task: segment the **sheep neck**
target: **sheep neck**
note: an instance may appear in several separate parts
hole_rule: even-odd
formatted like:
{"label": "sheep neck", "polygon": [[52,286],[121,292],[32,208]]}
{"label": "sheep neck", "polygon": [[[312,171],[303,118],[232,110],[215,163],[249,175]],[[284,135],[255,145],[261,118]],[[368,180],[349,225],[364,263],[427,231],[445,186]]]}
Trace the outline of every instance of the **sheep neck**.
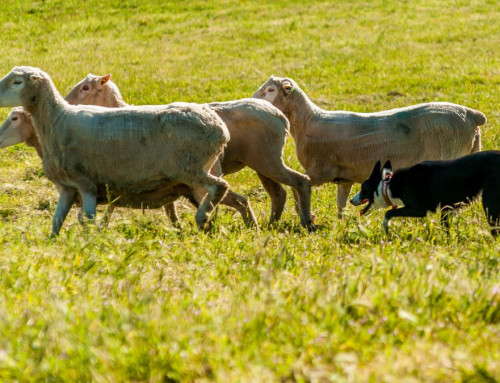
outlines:
{"label": "sheep neck", "polygon": [[124,101],[122,96],[120,92],[117,87],[108,86],[105,90],[104,93],[106,93],[106,98],[105,105],[103,106],[114,108],[116,108],[125,107],[129,105]]}
{"label": "sheep neck", "polygon": [[40,158],[43,158],[43,153],[41,145],[39,140],[35,133],[34,132],[31,136],[26,139],[26,144],[32,148],[33,146],[37,153]]}
{"label": "sheep neck", "polygon": [[299,142],[306,139],[307,131],[307,126],[309,122],[314,116],[319,107],[314,104],[302,90],[298,89],[291,94],[293,98],[284,112],[290,122],[291,133],[295,141]]}
{"label": "sheep neck", "polygon": [[[42,151],[45,146],[45,142],[50,134],[51,127],[60,119],[66,104],[66,102],[57,90],[51,80],[46,78],[39,80],[37,91],[32,94],[30,100],[26,101],[25,110],[31,115],[36,134],[38,138]],[[37,151],[38,152],[37,146],[33,145]]]}
{"label": "sheep neck", "polygon": [[307,156],[306,152],[307,144],[307,127],[311,120],[314,119],[315,114],[320,110],[308,97],[303,91],[297,88],[297,90],[292,93],[291,97],[293,97],[288,107],[284,112],[290,123],[290,131],[296,145],[296,152],[300,163],[305,167],[307,167]]}

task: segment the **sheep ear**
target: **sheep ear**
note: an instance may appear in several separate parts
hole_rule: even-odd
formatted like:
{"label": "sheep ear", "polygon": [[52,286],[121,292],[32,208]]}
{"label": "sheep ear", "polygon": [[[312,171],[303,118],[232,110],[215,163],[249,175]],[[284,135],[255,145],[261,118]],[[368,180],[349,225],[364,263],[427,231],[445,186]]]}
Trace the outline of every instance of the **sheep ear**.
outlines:
{"label": "sheep ear", "polygon": [[288,80],[284,80],[282,83],[282,87],[284,91],[285,95],[287,95],[291,93],[294,89],[294,85]]}
{"label": "sheep ear", "polygon": [[32,74],[31,76],[30,74],[30,79],[32,82],[36,82],[42,79],[42,76],[41,76],[37,74]]}
{"label": "sheep ear", "polygon": [[101,76],[99,82],[100,80],[100,85],[104,85],[110,80],[111,74],[106,74],[108,75]]}

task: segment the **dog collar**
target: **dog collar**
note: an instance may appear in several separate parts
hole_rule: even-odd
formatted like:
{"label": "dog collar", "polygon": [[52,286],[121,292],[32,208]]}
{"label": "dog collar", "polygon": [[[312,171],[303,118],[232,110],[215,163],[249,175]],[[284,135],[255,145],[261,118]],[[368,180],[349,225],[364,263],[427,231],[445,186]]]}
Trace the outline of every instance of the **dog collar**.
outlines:
{"label": "dog collar", "polygon": [[396,209],[398,206],[391,201],[388,195],[388,184],[391,178],[391,176],[389,175],[383,180],[382,181],[382,195],[388,207],[392,207],[392,209]]}

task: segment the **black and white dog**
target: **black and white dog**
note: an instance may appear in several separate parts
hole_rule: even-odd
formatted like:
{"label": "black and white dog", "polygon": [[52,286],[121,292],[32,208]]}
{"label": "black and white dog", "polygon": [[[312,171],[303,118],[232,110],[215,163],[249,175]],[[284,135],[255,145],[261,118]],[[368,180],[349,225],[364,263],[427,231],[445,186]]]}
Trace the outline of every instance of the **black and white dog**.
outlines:
{"label": "black and white dog", "polygon": [[388,160],[382,169],[380,161],[376,163],[371,176],[362,184],[360,192],[349,201],[356,206],[367,203],[361,212],[361,216],[371,208],[382,208],[393,207],[385,215],[383,222],[383,228],[387,233],[389,221],[394,217],[424,217],[428,211],[436,211],[438,207],[442,209],[442,222],[447,230],[449,226],[449,212],[462,205],[469,203],[482,193],[482,204],[491,228],[491,233],[495,236],[500,233],[500,158],[500,151],[484,151],[465,156],[454,160],[440,161],[425,161],[411,167],[397,170],[392,175],[392,166]]}

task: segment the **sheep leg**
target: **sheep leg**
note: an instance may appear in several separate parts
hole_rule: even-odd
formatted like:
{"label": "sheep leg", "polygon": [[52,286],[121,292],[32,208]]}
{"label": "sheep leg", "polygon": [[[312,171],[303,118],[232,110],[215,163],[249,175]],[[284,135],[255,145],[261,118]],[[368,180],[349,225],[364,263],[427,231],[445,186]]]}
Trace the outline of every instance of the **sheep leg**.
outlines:
{"label": "sheep leg", "polygon": [[51,237],[54,237],[58,235],[64,221],[71,207],[75,200],[76,196],[76,191],[77,190],[63,187],[59,187],[59,198],[58,202],[53,218],[51,232]]}
{"label": "sheep leg", "polygon": [[178,216],[176,206],[174,201],[163,206],[163,208],[166,214],[174,226],[180,228],[181,224]]}
{"label": "sheep leg", "polygon": [[102,228],[104,228],[108,226],[111,218],[111,216],[115,208],[114,204],[110,203],[106,206],[106,207],[103,218],[102,219],[99,226]]}
{"label": "sheep leg", "polygon": [[309,230],[314,230],[315,228],[312,222],[312,217],[310,209],[311,191],[311,183],[309,177],[290,168],[289,168],[281,162],[277,164],[271,169],[268,168],[263,174],[274,181],[281,184],[287,185],[292,187],[299,212],[300,220],[301,225],[305,227]]}
{"label": "sheep leg", "polygon": [[343,213],[347,205],[347,201],[351,190],[353,185],[352,183],[347,183],[343,184],[338,184],[337,197],[337,207],[338,211],[337,215],[340,220],[343,216]]}
{"label": "sheep leg", "polygon": [[267,177],[257,172],[257,174],[264,188],[270,196],[271,202],[271,211],[269,223],[270,224],[274,223],[280,219],[284,209],[286,201],[286,192],[284,188],[278,183]]}
{"label": "sheep leg", "polygon": [[250,203],[247,198],[229,189],[227,193],[223,198],[220,203],[235,209],[240,213],[247,227],[254,227],[258,228],[258,224],[254,213]]}
{"label": "sheep leg", "polygon": [[96,214],[96,194],[85,191],[80,191],[80,193],[82,200],[82,207],[84,214],[85,218],[89,220],[93,220],[95,218]]}
{"label": "sheep leg", "polygon": [[199,229],[204,230],[207,222],[211,214],[217,205],[223,198],[229,187],[228,183],[221,178],[216,177],[210,174],[206,173],[199,183],[191,186],[195,189],[200,187],[205,189],[207,193],[201,203],[196,214],[196,222]]}
{"label": "sheep leg", "polygon": [[[254,227],[258,228],[258,224],[254,213],[250,203],[247,198],[229,189],[224,197],[220,202],[220,203],[236,210],[240,213],[247,228],[248,227]],[[194,198],[200,205],[203,200],[206,194],[206,189],[193,189],[193,196]]]}
{"label": "sheep leg", "polygon": [[81,207],[78,211],[77,215],[77,219],[79,223],[79,224],[83,224],[83,211]]}

